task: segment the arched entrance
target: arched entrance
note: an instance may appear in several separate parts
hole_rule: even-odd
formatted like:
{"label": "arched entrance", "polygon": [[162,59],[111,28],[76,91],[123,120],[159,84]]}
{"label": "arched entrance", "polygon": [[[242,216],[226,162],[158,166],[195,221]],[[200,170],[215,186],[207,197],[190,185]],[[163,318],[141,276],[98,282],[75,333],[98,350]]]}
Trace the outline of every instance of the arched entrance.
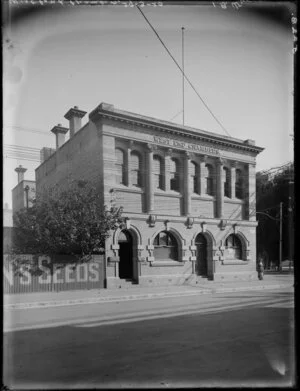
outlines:
{"label": "arched entrance", "polygon": [[133,240],[132,236],[129,231],[125,230],[121,231],[118,238],[119,250],[119,260],[120,258],[119,267],[119,278],[124,279],[133,279],[134,275],[133,266]]}
{"label": "arched entrance", "polygon": [[207,241],[204,235],[200,233],[201,234],[198,234],[195,240],[196,252],[196,259],[197,257],[196,266],[196,273],[200,276],[208,277],[207,276],[208,272],[207,259]]}

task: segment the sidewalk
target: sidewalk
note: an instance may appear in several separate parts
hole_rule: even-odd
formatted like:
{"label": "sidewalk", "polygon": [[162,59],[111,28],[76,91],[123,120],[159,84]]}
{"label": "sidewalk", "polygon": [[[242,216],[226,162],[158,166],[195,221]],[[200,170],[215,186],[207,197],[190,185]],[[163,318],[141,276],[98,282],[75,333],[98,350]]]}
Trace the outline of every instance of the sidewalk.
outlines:
{"label": "sidewalk", "polygon": [[194,295],[241,291],[292,288],[294,285],[294,275],[290,274],[278,274],[276,275],[265,275],[264,280],[221,282],[223,283],[205,280],[193,286],[186,285],[176,286],[142,287],[136,285],[131,288],[117,289],[80,290],[74,291],[50,292],[43,292],[20,294],[5,294],[3,302],[5,309],[45,308],[49,307],[82,304],[88,304],[104,302],[111,302],[163,297],[189,296]]}

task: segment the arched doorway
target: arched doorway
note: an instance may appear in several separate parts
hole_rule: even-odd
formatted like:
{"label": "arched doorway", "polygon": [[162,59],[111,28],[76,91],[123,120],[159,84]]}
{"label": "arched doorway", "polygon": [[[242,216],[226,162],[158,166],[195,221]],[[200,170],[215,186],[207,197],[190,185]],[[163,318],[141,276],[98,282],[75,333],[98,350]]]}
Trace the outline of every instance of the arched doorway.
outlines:
{"label": "arched doorway", "polygon": [[124,279],[133,279],[133,242],[132,237],[129,231],[125,230],[121,231],[118,238],[119,250],[119,256],[120,260],[119,265],[119,278]]}
{"label": "arched doorway", "polygon": [[196,255],[197,259],[196,264],[196,272],[198,275],[206,277],[208,273],[207,260],[207,241],[204,235],[202,234],[198,234],[195,240],[196,250]]}

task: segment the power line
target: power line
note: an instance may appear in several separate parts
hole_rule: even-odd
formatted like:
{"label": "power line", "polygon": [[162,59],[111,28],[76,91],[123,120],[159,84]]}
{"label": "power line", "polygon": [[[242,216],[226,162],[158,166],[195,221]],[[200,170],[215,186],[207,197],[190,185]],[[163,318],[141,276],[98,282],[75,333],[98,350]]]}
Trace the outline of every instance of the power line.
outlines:
{"label": "power line", "polygon": [[27,158],[17,157],[5,155],[4,157],[7,159],[20,160],[29,161],[40,162],[40,160],[38,159]]}
{"label": "power line", "polygon": [[281,205],[275,205],[277,206],[270,207],[263,210],[257,211],[257,212],[261,213],[259,212],[264,212],[268,210],[277,208]]}
{"label": "power line", "polygon": [[183,110],[182,110],[179,112],[168,121],[171,121],[177,117],[177,116],[183,112]]}
{"label": "power line", "polygon": [[199,98],[206,108],[210,113],[216,121],[226,133],[229,137],[230,135],[223,125],[221,123],[213,113],[198,92],[181,68],[180,66],[167,47],[162,40],[159,35],[149,21],[142,11],[139,6],[135,7],[138,9],[155,34],[172,59],[181,72],[188,83],[192,88]]}
{"label": "power line", "polygon": [[3,127],[6,128],[10,128],[18,131],[22,131],[36,133],[41,134],[48,137],[52,136],[52,134],[43,132],[43,131],[35,129],[23,127],[21,126],[17,126],[7,125]]}
{"label": "power line", "polygon": [[22,146],[12,145],[4,144],[4,148],[9,149],[7,150],[23,151],[27,151],[33,153],[39,153],[42,148],[26,147]]}

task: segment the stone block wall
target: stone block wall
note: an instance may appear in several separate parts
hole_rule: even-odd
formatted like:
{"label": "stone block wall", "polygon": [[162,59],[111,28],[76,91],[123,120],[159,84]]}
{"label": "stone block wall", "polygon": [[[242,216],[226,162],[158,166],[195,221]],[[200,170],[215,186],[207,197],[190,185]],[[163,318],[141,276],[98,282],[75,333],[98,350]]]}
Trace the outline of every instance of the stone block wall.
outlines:
{"label": "stone block wall", "polygon": [[69,185],[71,181],[75,179],[80,180],[82,179],[94,183],[97,188],[101,191],[102,173],[102,153],[100,137],[96,125],[91,122],[79,131],[70,139],[58,149],[58,150],[36,169],[36,177],[37,195],[44,189],[49,189],[57,185],[60,190],[66,189]]}

